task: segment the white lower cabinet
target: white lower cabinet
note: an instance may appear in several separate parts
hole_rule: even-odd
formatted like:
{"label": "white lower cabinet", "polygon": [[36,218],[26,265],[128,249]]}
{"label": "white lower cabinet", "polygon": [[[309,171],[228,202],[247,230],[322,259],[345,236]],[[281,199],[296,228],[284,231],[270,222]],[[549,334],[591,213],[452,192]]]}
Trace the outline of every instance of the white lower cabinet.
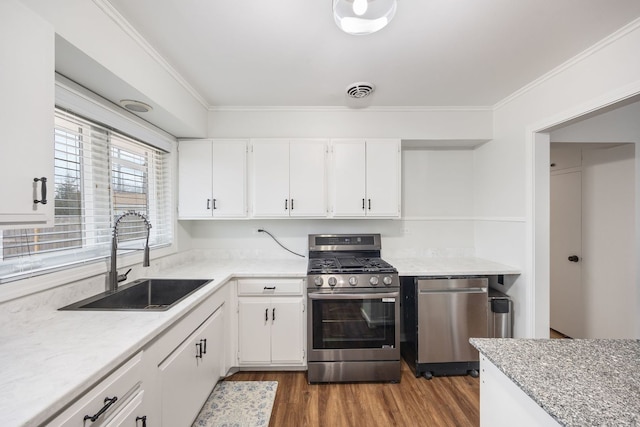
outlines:
{"label": "white lower cabinet", "polygon": [[238,361],[241,366],[305,366],[305,344],[303,280],[299,279],[249,279],[238,281]]}
{"label": "white lower cabinet", "polygon": [[559,426],[558,422],[517,385],[481,353],[480,358],[480,427],[510,427],[515,425],[525,427],[547,427]]}
{"label": "white lower cabinet", "polygon": [[93,424],[97,425],[143,427],[142,418],[146,415],[142,404],[143,390],[141,380],[142,358],[142,352],[140,352],[119,368],[76,400],[72,405],[47,425],[65,427],[85,427]]}
{"label": "white lower cabinet", "polygon": [[221,306],[177,348],[168,357],[159,367],[162,386],[162,426],[186,426],[191,424],[209,395],[214,385],[221,376],[224,362],[224,306]]}

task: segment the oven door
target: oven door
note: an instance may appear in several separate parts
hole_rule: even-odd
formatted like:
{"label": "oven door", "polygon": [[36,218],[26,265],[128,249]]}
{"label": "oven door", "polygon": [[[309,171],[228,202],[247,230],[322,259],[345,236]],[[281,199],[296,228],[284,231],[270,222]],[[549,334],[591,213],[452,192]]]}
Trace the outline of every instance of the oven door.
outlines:
{"label": "oven door", "polygon": [[316,291],[308,292],[308,361],[333,361],[400,360],[399,311],[400,304],[399,291],[383,291],[377,290],[344,290],[329,292]]}

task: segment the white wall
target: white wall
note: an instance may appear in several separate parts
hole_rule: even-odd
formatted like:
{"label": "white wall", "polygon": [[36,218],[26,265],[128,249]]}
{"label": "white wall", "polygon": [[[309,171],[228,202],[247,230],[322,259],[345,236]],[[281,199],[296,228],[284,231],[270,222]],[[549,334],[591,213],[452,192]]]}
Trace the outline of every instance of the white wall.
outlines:
{"label": "white wall", "polygon": [[379,109],[373,108],[364,110],[350,109],[305,109],[301,110],[283,109],[243,110],[212,110],[209,114],[209,137],[224,138],[243,138],[254,137],[258,138],[281,137],[356,138],[368,137],[385,138],[451,140],[478,139],[490,139],[492,135],[492,111],[486,108],[453,108],[447,109]]}
{"label": "white wall", "polygon": [[[536,209],[548,203],[549,194],[548,183],[548,137],[537,138],[533,132],[546,129],[634,95],[640,92],[640,20],[636,21],[581,55],[568,62],[496,106],[494,113],[494,140],[478,148],[475,152],[476,188],[474,206],[477,215],[488,218],[506,215],[524,218],[524,222],[513,224],[497,220],[491,223],[480,224],[476,232],[476,254],[481,257],[487,255],[499,262],[513,258],[509,245],[523,257],[515,264],[524,268],[524,274],[511,289],[521,303],[520,312],[516,312],[516,325],[524,323],[524,329],[515,333],[528,336],[547,337],[549,328],[548,305],[549,273],[548,208]],[[498,249],[490,240],[494,234],[514,238]]]}

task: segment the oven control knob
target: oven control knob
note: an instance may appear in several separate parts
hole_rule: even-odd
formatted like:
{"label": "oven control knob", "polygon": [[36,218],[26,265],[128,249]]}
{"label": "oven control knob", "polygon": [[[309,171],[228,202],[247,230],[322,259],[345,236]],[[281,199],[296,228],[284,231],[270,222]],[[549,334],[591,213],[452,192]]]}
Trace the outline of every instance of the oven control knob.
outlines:
{"label": "oven control knob", "polygon": [[383,281],[384,285],[388,286],[392,284],[392,278],[389,276],[385,276],[383,279]]}
{"label": "oven control knob", "polygon": [[328,279],[328,283],[330,287],[335,287],[337,283],[337,281],[335,277],[331,277]]}
{"label": "oven control knob", "polygon": [[314,282],[315,286],[319,287],[323,285],[323,278],[319,276],[317,276],[314,278]]}
{"label": "oven control knob", "polygon": [[373,286],[377,286],[379,282],[379,280],[377,276],[372,276],[369,281],[369,283]]}
{"label": "oven control knob", "polygon": [[349,279],[349,284],[352,286],[356,286],[358,284],[358,280],[356,276],[351,276]]}

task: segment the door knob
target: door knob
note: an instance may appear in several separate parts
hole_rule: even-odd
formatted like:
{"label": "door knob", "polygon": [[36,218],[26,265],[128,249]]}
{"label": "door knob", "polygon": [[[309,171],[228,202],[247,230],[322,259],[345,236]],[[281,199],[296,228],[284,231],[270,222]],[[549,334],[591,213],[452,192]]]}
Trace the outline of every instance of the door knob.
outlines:
{"label": "door knob", "polygon": [[575,255],[571,255],[573,256],[569,256],[568,259],[571,262],[577,262],[579,261],[579,257]]}

